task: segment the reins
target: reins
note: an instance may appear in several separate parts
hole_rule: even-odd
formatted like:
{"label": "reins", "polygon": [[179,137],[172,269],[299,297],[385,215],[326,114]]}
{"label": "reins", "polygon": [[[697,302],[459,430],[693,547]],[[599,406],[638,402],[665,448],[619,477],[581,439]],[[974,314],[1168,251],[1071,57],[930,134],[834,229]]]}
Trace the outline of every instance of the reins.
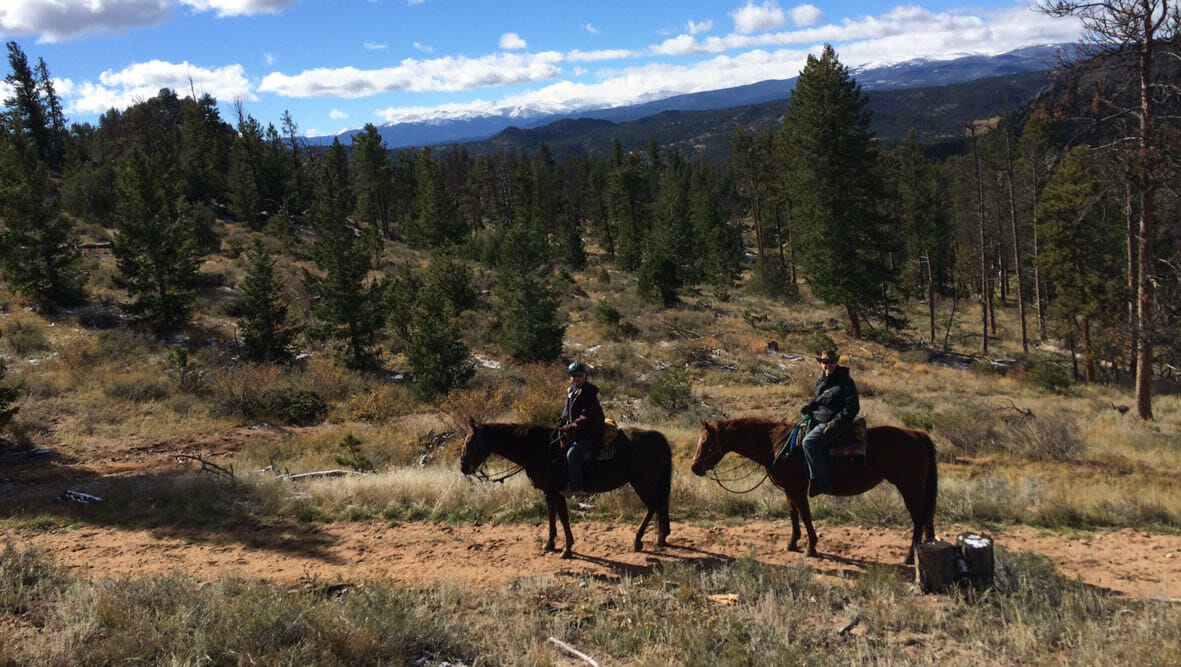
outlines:
{"label": "reins", "polygon": [[[781,445],[772,449],[774,455],[770,463],[764,466],[764,475],[755,485],[746,490],[738,491],[726,486],[716,470],[712,469],[709,472],[712,479],[723,489],[730,493],[737,494],[745,494],[753,492],[763,484],[769,477],[770,470],[786,453],[792,440],[792,435],[804,425],[802,420],[784,439]],[[729,482],[749,478],[751,473],[743,476],[723,480]],[[728,473],[740,468],[743,464],[741,463],[724,471]]]}

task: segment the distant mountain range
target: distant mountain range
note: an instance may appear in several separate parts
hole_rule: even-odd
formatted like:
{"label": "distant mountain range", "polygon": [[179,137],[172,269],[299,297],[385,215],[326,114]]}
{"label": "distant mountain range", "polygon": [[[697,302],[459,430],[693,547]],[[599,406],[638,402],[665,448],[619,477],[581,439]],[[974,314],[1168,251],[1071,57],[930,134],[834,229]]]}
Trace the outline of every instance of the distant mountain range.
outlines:
{"label": "distant mountain range", "polygon": [[[785,100],[796,83],[794,78],[773,80],[718,90],[678,95],[634,105],[609,108],[592,108],[557,114],[515,109],[500,114],[458,119],[441,119],[381,125],[379,131],[389,148],[475,142],[486,140],[511,127],[523,130],[545,126],[564,120],[595,120],[626,123],[668,112],[706,111],[756,105]],[[996,56],[970,55],[944,60],[919,59],[891,65],[853,70],[855,78],[865,91],[890,91],[941,86],[1006,75],[1045,71],[1054,68],[1056,54],[1071,49],[1065,45],[1045,45],[1025,48]],[[334,137],[318,137],[308,140],[315,144],[330,143]],[[354,131],[339,135],[342,142],[348,144]]]}

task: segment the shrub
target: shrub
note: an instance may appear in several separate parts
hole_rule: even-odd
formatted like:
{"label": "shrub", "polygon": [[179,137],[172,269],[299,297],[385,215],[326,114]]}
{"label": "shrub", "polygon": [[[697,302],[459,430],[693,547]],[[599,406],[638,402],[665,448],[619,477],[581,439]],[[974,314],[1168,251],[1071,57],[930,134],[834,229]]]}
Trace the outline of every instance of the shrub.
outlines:
{"label": "shrub", "polygon": [[347,433],[338,446],[344,453],[335,457],[338,464],[362,471],[372,471],[373,467],[372,463],[368,457],[361,449],[363,442],[352,433]]}
{"label": "shrub", "polygon": [[681,410],[688,407],[691,397],[691,385],[688,378],[687,373],[683,367],[671,366],[659,372],[649,388],[648,398],[654,405],[669,411]]}
{"label": "shrub", "polygon": [[[7,387],[0,385],[0,429],[4,428],[11,422],[13,417],[17,412],[19,408],[13,405],[17,398],[20,392],[20,388],[15,386]],[[0,381],[3,381],[7,371],[7,367],[4,361],[0,358]]]}
{"label": "shrub", "polygon": [[1009,425],[1007,443],[1014,452],[1032,459],[1045,460],[1071,460],[1078,459],[1085,449],[1080,430],[1076,422],[1069,418],[1057,415],[1048,415],[1040,417],[1024,419]]}
{"label": "shrub", "polygon": [[102,388],[103,394],[110,398],[140,403],[163,400],[169,396],[170,388],[166,382],[155,376],[146,377],[140,374],[129,374],[114,377],[105,382]]}
{"label": "shrub", "polygon": [[7,318],[0,326],[0,344],[12,354],[22,356],[49,350],[51,346],[43,325],[38,318],[29,316],[18,315]]}
{"label": "shrub", "polygon": [[818,356],[825,351],[837,351],[838,347],[834,340],[823,331],[816,331],[807,343],[807,350],[814,356]]}
{"label": "shrub", "polygon": [[1028,376],[1029,382],[1040,389],[1056,393],[1061,393],[1070,387],[1074,383],[1065,368],[1045,360],[1040,360],[1035,362],[1029,367]]}
{"label": "shrub", "polygon": [[79,309],[77,315],[79,325],[91,329],[113,329],[121,324],[122,319],[117,309],[97,304],[92,304]]}
{"label": "shrub", "polygon": [[303,426],[313,425],[322,421],[328,410],[326,401],[316,392],[299,389],[275,389],[265,392],[261,398],[260,413],[254,416],[270,418],[281,423]]}
{"label": "shrub", "polygon": [[750,291],[755,294],[773,298],[795,298],[798,294],[798,287],[791,281],[791,277],[787,267],[779,261],[777,257],[767,255],[759,257],[752,272],[751,277],[747,284]]}

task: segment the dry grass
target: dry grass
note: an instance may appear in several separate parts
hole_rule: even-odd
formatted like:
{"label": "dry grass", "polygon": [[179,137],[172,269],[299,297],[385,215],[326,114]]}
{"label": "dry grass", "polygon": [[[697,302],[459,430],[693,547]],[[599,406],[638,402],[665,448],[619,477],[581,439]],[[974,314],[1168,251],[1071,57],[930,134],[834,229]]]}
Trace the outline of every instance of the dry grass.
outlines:
{"label": "dry grass", "polygon": [[[823,662],[847,663],[975,665],[989,660],[1010,664],[1054,663],[1171,665],[1181,647],[1181,612],[1174,604],[1113,599],[1061,575],[1041,556],[998,551],[996,587],[985,595],[955,594],[938,599],[918,595],[896,568],[873,568],[851,586],[819,582],[806,566],[773,567],[746,558],[699,568],[677,565],[610,584],[592,579],[528,578],[507,589],[474,595],[463,585],[443,579],[412,590],[381,581],[303,582],[294,586],[230,580],[202,584],[180,575],[85,582],[72,580],[38,554],[7,549],[0,557],[0,586],[7,609],[28,609],[0,640],[0,662],[48,664],[172,663],[435,664],[445,660],[476,664],[552,664],[569,659],[545,639],[554,636],[607,664],[692,664],[809,663],[823,655]],[[708,596],[720,593],[735,596],[733,606],[716,605]],[[837,632],[858,618],[854,633]]]}

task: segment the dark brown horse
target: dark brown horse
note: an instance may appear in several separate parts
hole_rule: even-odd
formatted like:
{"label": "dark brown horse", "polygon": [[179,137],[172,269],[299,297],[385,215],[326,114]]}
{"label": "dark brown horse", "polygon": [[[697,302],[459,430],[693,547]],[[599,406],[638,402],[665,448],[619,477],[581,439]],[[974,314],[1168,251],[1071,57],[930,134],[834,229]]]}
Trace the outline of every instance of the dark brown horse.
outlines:
{"label": "dark brown horse", "polygon": [[[566,480],[564,451],[555,451],[553,428],[544,426],[495,423],[478,424],[469,419],[470,430],[465,440],[460,461],[461,471],[466,475],[477,473],[490,454],[500,455],[521,467],[534,487],[545,493],[549,522],[549,533],[545,548],[548,552],[555,550],[555,513],[561,520],[566,542],[561,556],[568,559],[572,554],[573,536],[570,528],[567,502],[562,493]],[[659,546],[665,546],[670,532],[669,505],[672,466],[670,445],[662,433],[636,428],[622,428],[614,442],[615,456],[610,460],[584,462],[584,491],[590,493],[606,492],[630,483],[648,510],[635,536],[634,550],[642,550],[642,538],[653,515],[659,512]]]}
{"label": "dark brown horse", "polygon": [[[833,495],[848,496],[865,493],[886,479],[898,489],[914,524],[911,543],[905,563],[913,564],[915,546],[923,533],[926,540],[934,539],[933,519],[936,505],[937,475],[934,444],[925,432],[891,426],[881,426],[868,429],[868,445],[864,463],[829,459]],[[801,516],[808,535],[807,556],[816,556],[817,536],[813,527],[808,496],[809,477],[802,450],[797,449],[770,465],[793,427],[790,423],[753,418],[743,418],[712,423],[702,422],[698,446],[691,469],[699,477],[712,469],[729,452],[733,451],[763,466],[774,484],[785,491],[792,521],[792,535],[788,550],[799,551],[800,523]]]}

